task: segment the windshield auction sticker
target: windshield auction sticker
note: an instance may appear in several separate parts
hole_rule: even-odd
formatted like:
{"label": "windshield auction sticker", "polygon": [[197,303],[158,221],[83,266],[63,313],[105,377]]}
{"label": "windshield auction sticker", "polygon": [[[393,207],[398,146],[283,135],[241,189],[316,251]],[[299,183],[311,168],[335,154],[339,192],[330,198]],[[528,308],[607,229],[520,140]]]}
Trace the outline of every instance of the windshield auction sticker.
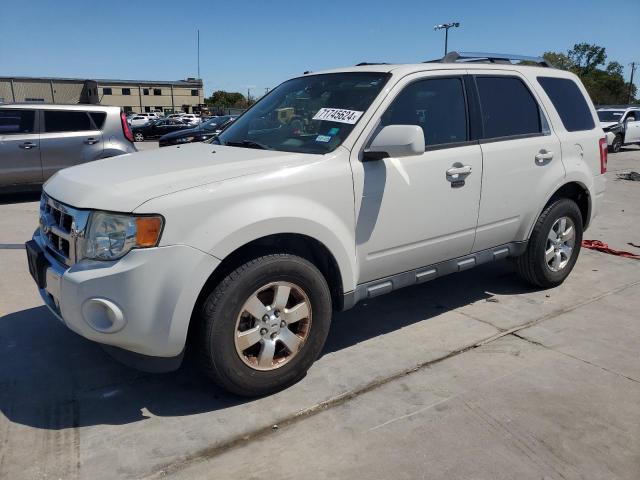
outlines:
{"label": "windshield auction sticker", "polygon": [[355,111],[343,109],[329,108],[321,108],[315,115],[312,120],[328,121],[344,123],[349,124],[355,124],[364,112],[360,111]]}

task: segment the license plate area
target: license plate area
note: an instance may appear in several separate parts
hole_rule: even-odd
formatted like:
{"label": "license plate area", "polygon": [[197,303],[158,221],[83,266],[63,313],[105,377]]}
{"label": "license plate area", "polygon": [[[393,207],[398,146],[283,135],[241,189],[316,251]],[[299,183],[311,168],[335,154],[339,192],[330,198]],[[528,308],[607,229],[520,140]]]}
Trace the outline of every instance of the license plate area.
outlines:
{"label": "license plate area", "polygon": [[42,289],[46,287],[46,271],[49,266],[49,263],[40,247],[34,240],[27,241],[25,245],[29,271],[34,280],[39,288]]}

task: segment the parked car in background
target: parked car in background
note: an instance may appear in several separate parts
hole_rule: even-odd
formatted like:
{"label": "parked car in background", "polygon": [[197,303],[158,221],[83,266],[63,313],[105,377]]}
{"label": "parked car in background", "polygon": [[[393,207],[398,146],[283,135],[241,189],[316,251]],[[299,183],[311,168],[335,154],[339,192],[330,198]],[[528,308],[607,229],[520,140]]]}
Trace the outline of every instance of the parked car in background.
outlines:
{"label": "parked car in background", "polygon": [[142,125],[134,126],[132,128],[133,137],[136,142],[140,142],[145,140],[158,138],[170,132],[192,128],[191,125],[179,119],[166,119],[162,119],[152,120]]}
{"label": "parked car in background", "polygon": [[636,105],[631,105],[623,106],[604,106],[598,107],[597,111],[601,126],[606,134],[609,151],[615,153],[619,152],[622,146],[632,144],[640,144],[640,106]]}
{"label": "parked car in background", "polygon": [[127,119],[128,123],[133,127],[144,125],[152,120],[155,120],[155,118],[138,114],[132,116]]}
{"label": "parked car in background", "polygon": [[186,143],[199,142],[207,140],[220,133],[225,128],[233,122],[238,117],[228,116],[215,117],[203,122],[196,127],[169,133],[159,138],[159,146],[162,147],[174,145],[178,145]]}
{"label": "parked car in background", "polygon": [[192,124],[197,124],[201,122],[201,120],[199,116],[194,114],[181,114],[180,118],[185,121]]}
{"label": "parked car in background", "polygon": [[135,152],[132,133],[123,112],[117,107],[85,105],[25,104],[1,104],[0,109],[0,190],[25,190],[37,188],[52,175],[60,169],[99,159]]}

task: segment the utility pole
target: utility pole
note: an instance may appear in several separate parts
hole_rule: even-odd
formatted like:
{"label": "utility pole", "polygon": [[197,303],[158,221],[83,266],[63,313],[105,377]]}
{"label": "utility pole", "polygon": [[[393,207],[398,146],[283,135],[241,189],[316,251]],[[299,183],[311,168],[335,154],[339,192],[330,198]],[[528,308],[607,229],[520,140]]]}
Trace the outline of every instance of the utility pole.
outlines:
{"label": "utility pole", "polygon": [[629,86],[628,100],[627,104],[630,104],[632,99],[633,85],[634,74],[636,67],[636,62],[633,62],[630,64],[631,68],[631,74]]}
{"label": "utility pole", "polygon": [[458,22],[451,22],[449,23],[441,24],[434,26],[434,30],[440,30],[444,29],[445,31],[445,38],[444,53],[445,57],[448,52],[448,32],[450,28],[456,28],[460,27],[460,23]]}
{"label": "utility pole", "polygon": [[197,31],[197,76],[199,80],[200,78],[200,37],[199,28]]}

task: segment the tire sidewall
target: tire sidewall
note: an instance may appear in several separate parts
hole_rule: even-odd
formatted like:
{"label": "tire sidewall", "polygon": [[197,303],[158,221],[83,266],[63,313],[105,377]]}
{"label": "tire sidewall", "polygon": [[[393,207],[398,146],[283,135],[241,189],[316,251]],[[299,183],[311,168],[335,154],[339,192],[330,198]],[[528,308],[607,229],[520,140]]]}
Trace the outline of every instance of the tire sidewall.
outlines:
{"label": "tire sidewall", "polygon": [[[541,225],[534,241],[535,268],[545,281],[546,286],[555,286],[561,284],[568,276],[571,272],[577,261],[579,254],[583,236],[583,225],[581,212],[574,201],[567,199],[562,199],[555,202],[548,207],[548,212],[545,219]],[[575,242],[569,263],[560,271],[554,272],[548,268],[545,259],[546,244],[548,235],[553,225],[559,218],[564,216],[568,217],[574,222],[575,236]]]}
{"label": "tire sidewall", "polygon": [[[213,323],[207,343],[212,362],[219,376],[225,381],[227,388],[239,394],[267,394],[285,387],[297,381],[304,376],[320,353],[328,334],[332,312],[330,292],[324,278],[314,265],[304,259],[290,255],[279,255],[264,261],[253,264],[236,277],[232,281],[211,311],[202,313],[210,316]],[[268,371],[254,370],[243,362],[236,350],[234,342],[237,318],[244,303],[255,291],[274,281],[284,281],[292,283],[304,290],[311,304],[312,319],[309,337],[293,359],[281,367]],[[205,308],[209,302],[205,302]]]}
{"label": "tire sidewall", "polygon": [[612,153],[617,153],[621,150],[622,144],[622,138],[619,134],[617,135],[616,135],[612,143],[611,149]]}

